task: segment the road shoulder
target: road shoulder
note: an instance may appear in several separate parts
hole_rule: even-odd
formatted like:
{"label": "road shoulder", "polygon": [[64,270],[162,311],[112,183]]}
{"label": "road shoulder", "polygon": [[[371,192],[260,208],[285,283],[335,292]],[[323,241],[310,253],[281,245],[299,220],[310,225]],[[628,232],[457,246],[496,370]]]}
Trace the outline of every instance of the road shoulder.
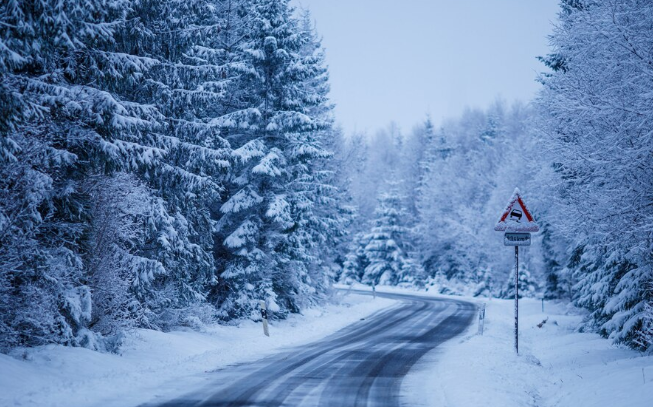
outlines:
{"label": "road shoulder", "polygon": [[207,381],[207,372],[232,365],[256,360],[273,354],[284,348],[300,345],[318,340],[378,311],[393,306],[396,302],[392,300],[352,294],[348,295],[340,294],[336,303],[319,308],[308,309],[301,315],[294,315],[283,321],[270,322],[270,338],[263,336],[261,324],[245,320],[237,326],[205,326],[201,332],[183,329],[165,333],[148,330],[137,330],[129,334],[121,355],[105,354],[84,349],[52,345],[15,351],[11,356],[0,354],[0,405],[13,406],[120,407],[133,406],[159,399],[166,399],[204,385]]}

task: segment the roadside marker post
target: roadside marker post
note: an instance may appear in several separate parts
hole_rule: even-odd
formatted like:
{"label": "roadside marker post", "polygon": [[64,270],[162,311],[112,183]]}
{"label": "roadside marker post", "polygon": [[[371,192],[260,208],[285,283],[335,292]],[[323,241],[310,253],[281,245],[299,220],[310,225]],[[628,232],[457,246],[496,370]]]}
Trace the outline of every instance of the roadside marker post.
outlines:
{"label": "roadside marker post", "polygon": [[504,231],[504,246],[515,246],[515,324],[514,328],[515,344],[515,350],[518,355],[518,331],[519,321],[518,317],[519,313],[519,295],[518,291],[519,275],[519,246],[531,246],[531,232],[538,232],[539,228],[523,201],[518,188],[516,188],[506,208],[495,226],[494,231]]}
{"label": "roadside marker post", "polygon": [[375,285],[373,282],[372,289],[373,295],[373,299],[377,298],[376,297],[376,294]]}
{"label": "roadside marker post", "polygon": [[485,313],[486,304],[484,302],[479,312],[479,324],[478,333],[482,336],[484,331],[484,327]]}
{"label": "roadside marker post", "polygon": [[261,314],[263,325],[263,327],[264,335],[269,337],[268,321],[267,308],[265,302],[266,301],[261,300],[260,302]]}

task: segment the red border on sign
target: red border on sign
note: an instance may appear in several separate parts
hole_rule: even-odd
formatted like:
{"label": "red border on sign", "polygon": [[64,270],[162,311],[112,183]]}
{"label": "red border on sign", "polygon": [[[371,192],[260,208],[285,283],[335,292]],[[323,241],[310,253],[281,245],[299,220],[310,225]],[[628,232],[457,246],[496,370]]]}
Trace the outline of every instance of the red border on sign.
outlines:
{"label": "red border on sign", "polygon": [[[521,196],[517,195],[517,200],[524,211],[525,214],[529,222],[533,222],[533,218],[532,216],[527,209],[521,198]],[[499,222],[499,223],[504,222],[508,215],[515,201],[512,201],[502,216]]]}

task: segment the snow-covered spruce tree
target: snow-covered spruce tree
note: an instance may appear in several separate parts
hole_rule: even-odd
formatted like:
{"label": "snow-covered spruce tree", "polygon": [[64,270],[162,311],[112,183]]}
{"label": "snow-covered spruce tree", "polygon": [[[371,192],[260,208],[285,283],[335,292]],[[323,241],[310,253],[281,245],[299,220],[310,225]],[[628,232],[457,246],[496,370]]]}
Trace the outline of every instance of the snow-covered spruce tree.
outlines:
{"label": "snow-covered spruce tree", "polygon": [[[184,31],[190,20],[200,22],[199,16],[191,14],[201,8],[184,7],[187,3],[143,1],[123,4],[120,9],[122,20],[105,32],[106,42],[94,41],[92,51],[93,61],[83,60],[68,80],[74,88],[97,89],[99,105],[113,108],[94,118],[98,121],[97,149],[104,154],[90,164],[87,175],[108,176],[107,180],[82,183],[90,200],[104,191],[96,186],[107,186],[114,182],[113,175],[116,171],[136,173],[153,188],[143,188],[136,180],[137,190],[157,195],[141,201],[147,222],[143,224],[144,236],[128,251],[133,261],[105,263],[103,267],[93,267],[94,262],[106,253],[97,253],[93,240],[96,235],[94,218],[88,221],[88,240],[83,258],[92,298],[98,295],[99,305],[103,304],[102,293],[116,289],[102,285],[120,275],[133,282],[125,295],[138,304],[122,315],[134,320],[112,319],[118,326],[110,327],[100,318],[103,310],[97,309],[96,318],[89,325],[103,332],[113,331],[124,324],[163,328],[179,321],[179,310],[201,300],[213,273],[211,229],[205,197],[214,196],[219,187],[211,176],[226,166],[224,150],[215,147],[220,141],[205,146],[192,137],[204,135],[199,129],[189,129],[176,122],[174,106],[188,101],[188,96],[176,88],[199,86],[198,82],[210,82],[218,76],[184,75],[184,65],[175,59],[175,52],[187,51],[193,42],[182,35],[172,41],[170,35]],[[110,201],[109,209],[93,206],[95,215],[118,208],[129,208],[132,203]],[[130,241],[129,237],[121,236],[117,241]],[[201,96],[192,101],[199,105]],[[178,69],[170,68],[176,63]]]}
{"label": "snow-covered spruce tree", "polygon": [[398,191],[398,183],[390,182],[388,190],[380,195],[375,213],[375,225],[363,239],[368,242],[364,250],[365,257],[369,263],[365,268],[361,281],[367,284],[396,285],[403,282],[414,282],[421,279],[421,269],[409,256],[412,246],[410,230],[406,223],[408,219],[407,212]]}
{"label": "snow-covered spruce tree", "polygon": [[[217,200],[218,180],[227,167],[225,145],[214,128],[205,124],[216,115],[215,106],[225,105],[223,54],[211,47],[217,27],[229,25],[215,20],[225,15],[217,2],[128,1],[106,2],[80,0],[59,4],[5,1],[0,8],[3,24],[0,34],[2,63],[2,149],[0,216],[3,227],[0,248],[2,275],[0,302],[2,309],[3,347],[51,342],[97,346],[87,328],[106,333],[126,325],[159,327],[178,322],[179,310],[202,299],[213,274],[212,233],[207,201]],[[126,225],[101,230],[112,210]],[[121,296],[115,280],[131,282]],[[129,309],[102,309],[117,304],[130,304]],[[214,52],[215,59],[201,59],[198,54]],[[120,175],[124,172],[136,173],[141,181]],[[132,225],[141,231],[134,237]],[[113,198],[94,200],[115,193]]]}
{"label": "snow-covered spruce tree", "polygon": [[[156,106],[163,117],[162,129],[154,142],[166,151],[158,162],[143,171],[143,176],[163,200],[163,208],[173,221],[172,228],[165,227],[161,232],[160,260],[168,272],[157,281],[157,290],[165,294],[161,303],[151,305],[165,310],[165,324],[176,323],[192,310],[195,305],[203,303],[210,288],[216,282],[214,256],[214,222],[210,210],[220,204],[222,183],[229,170],[231,157],[229,144],[221,135],[223,130],[219,120],[229,113],[228,105],[233,97],[234,81],[239,75],[236,69],[240,64],[238,55],[230,50],[232,38],[242,36],[244,29],[239,17],[244,2],[228,1],[197,0],[188,2],[167,1],[161,2],[142,2],[139,14],[145,14],[140,20],[144,36],[141,44],[129,50],[156,58],[158,62],[145,76],[142,87],[135,92],[127,90],[127,97]],[[144,35],[152,31],[156,36],[151,39]],[[127,39],[133,38],[126,32]]]}
{"label": "snow-covered spruce tree", "polygon": [[239,97],[239,109],[221,123],[231,127],[226,137],[234,149],[235,166],[227,184],[227,201],[219,208],[222,214],[217,235],[217,253],[222,271],[218,288],[221,309],[226,317],[253,316],[259,300],[267,300],[271,309],[280,315],[299,311],[302,306],[319,298],[326,288],[317,254],[317,244],[325,240],[324,229],[333,220],[318,208],[323,204],[317,198],[332,189],[318,167],[329,155],[323,147],[322,138],[327,136],[331,124],[326,96],[326,70],[321,56],[315,53],[320,45],[312,45],[314,50],[309,53],[311,36],[301,32],[299,21],[294,18],[287,1],[258,0],[250,3],[247,17],[251,24],[247,39],[237,46],[244,56],[240,87],[245,90]]}
{"label": "snow-covered spruce tree", "polygon": [[369,235],[362,233],[358,233],[354,237],[350,245],[350,250],[346,255],[339,281],[348,284],[355,282],[361,282],[363,276],[366,268],[369,264],[369,261],[365,253],[365,248],[369,242],[367,238]]}
{"label": "snow-covered spruce tree", "polygon": [[362,278],[361,270],[365,268],[361,268],[362,262],[361,260],[365,258],[362,249],[357,249],[353,251],[346,254],[343,264],[341,272],[339,276],[339,281],[346,284],[351,284],[358,281]]}
{"label": "snow-covered spruce tree", "polygon": [[653,281],[651,249],[652,241],[650,226],[653,217],[650,195],[653,179],[649,157],[652,153],[649,131],[653,126],[653,112],[651,100],[652,51],[648,44],[652,34],[653,4],[634,0],[597,2],[577,0],[564,2],[559,24],[552,38],[553,52],[545,61],[556,70],[543,78],[545,88],[538,102],[546,132],[554,142],[551,155],[564,186],[560,192],[567,228],[561,232],[571,238],[573,247],[582,248],[584,263],[592,266],[574,271],[577,303],[590,309],[592,317],[587,323],[618,342],[641,348],[642,338],[650,329],[645,310],[653,299],[646,287]]}
{"label": "snow-covered spruce tree", "polygon": [[[430,116],[420,125],[413,128],[412,137],[417,140],[408,143],[419,149],[418,160],[410,164],[414,178],[414,196],[413,209],[414,217],[419,221],[424,202],[423,197],[427,190],[426,185],[433,169],[431,168],[432,164],[436,162],[438,158],[444,159],[447,155],[447,151],[445,145],[445,141],[441,139],[439,144],[435,142],[436,130]],[[440,150],[443,146],[446,150]]]}
{"label": "snow-covered spruce tree", "polygon": [[85,267],[90,219],[90,195],[85,182],[89,174],[100,174],[128,167],[127,155],[136,162],[139,156],[157,154],[151,149],[142,147],[131,137],[135,128],[146,129],[149,125],[150,106],[136,107],[118,99],[100,87],[98,81],[119,77],[127,81],[136,79],[139,71],[147,68],[147,61],[106,51],[113,46],[115,30],[124,23],[133,2],[127,0],[112,2],[78,0],[61,3],[7,1],[0,4],[0,17],[3,22],[0,33],[2,82],[2,149],[0,213],[3,225],[0,240],[0,267],[2,275],[0,312],[2,320],[2,347],[56,342],[65,344],[95,346],[87,328],[91,325],[92,292]]}
{"label": "snow-covered spruce tree", "polygon": [[561,255],[555,250],[553,241],[555,237],[551,231],[551,225],[546,221],[541,223],[540,230],[540,234],[542,237],[542,248],[544,264],[545,285],[544,290],[544,299],[551,299],[569,298],[569,284],[566,280],[565,276],[562,272],[563,268],[557,258]]}
{"label": "snow-covered spruce tree", "polygon": [[308,11],[304,11],[299,15],[298,28],[304,42],[299,54],[311,72],[302,85],[309,103],[305,103],[306,108],[305,113],[320,124],[296,147],[295,153],[300,159],[296,165],[303,174],[294,185],[295,192],[301,197],[298,207],[305,207],[304,216],[308,240],[308,249],[316,254],[309,261],[309,275],[318,291],[324,291],[340,274],[346,251],[348,228],[352,221],[354,212],[350,202],[348,187],[349,181],[346,177],[343,165],[345,158],[343,149],[344,137],[342,130],[333,126],[332,105],[328,100],[329,80],[324,51]]}
{"label": "snow-covered spruce tree", "polygon": [[330,269],[335,281],[340,278],[349,249],[351,228],[357,217],[356,209],[353,204],[350,192],[350,181],[346,168],[347,153],[345,147],[345,141],[341,130],[335,129],[331,132],[325,134],[323,146],[333,154],[328,158],[322,160],[323,164],[318,167],[324,176],[322,184],[326,186],[323,192],[317,195],[317,214],[322,220],[323,226],[319,225],[315,229],[318,233],[324,236],[324,242],[319,245],[325,250],[320,250],[323,264]]}
{"label": "snow-covered spruce tree", "polygon": [[91,289],[92,309],[89,327],[106,338],[106,347],[110,350],[120,344],[119,340],[123,329],[138,326],[151,326],[155,319],[147,305],[149,298],[144,297],[153,293],[149,288],[155,278],[166,273],[161,263],[143,256],[147,240],[153,237],[147,223],[156,217],[152,213],[161,202],[132,174],[117,173],[112,176],[96,175],[86,180],[86,188],[92,198],[90,205],[90,231],[86,242],[87,251],[85,262],[86,275]]}
{"label": "snow-covered spruce tree", "polygon": [[[538,293],[539,289],[537,281],[532,278],[531,273],[527,264],[520,264],[518,283],[519,292],[518,295],[519,298],[528,297],[535,297]],[[499,295],[501,298],[510,299],[515,297],[515,274],[514,267],[506,281],[505,287],[501,291]]]}
{"label": "snow-covered spruce tree", "polygon": [[472,295],[476,297],[483,296],[490,297],[494,295],[493,288],[494,279],[493,278],[493,270],[489,267],[478,267],[475,280],[475,287]]}
{"label": "snow-covered spruce tree", "polygon": [[[641,337],[638,341],[639,346],[643,348],[649,348],[653,346],[653,304],[647,304],[645,308],[645,315],[644,319],[645,323],[645,328],[642,332]],[[653,286],[648,289],[653,292]]]}
{"label": "snow-covered spruce tree", "polygon": [[[630,279],[624,277],[639,269],[636,265],[623,258],[623,254],[619,252],[609,252],[602,246],[590,243],[577,247],[568,266],[572,271],[574,280],[578,282],[574,286],[574,299],[576,304],[590,310],[590,315],[586,322],[586,327],[597,331],[605,336],[609,336],[613,331],[612,321],[615,314],[605,311],[617,305],[625,299],[621,296],[628,298],[639,291],[630,287],[626,290],[618,290],[619,286],[625,283],[643,283],[637,275]],[[642,318],[646,315],[642,309]],[[641,338],[634,338],[635,342]]]}

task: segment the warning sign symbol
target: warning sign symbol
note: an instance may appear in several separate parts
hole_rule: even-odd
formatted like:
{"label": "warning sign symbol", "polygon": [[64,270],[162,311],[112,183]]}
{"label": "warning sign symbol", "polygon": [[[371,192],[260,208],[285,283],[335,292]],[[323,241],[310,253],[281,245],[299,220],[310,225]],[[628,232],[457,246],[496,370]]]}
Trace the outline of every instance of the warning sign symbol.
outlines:
{"label": "warning sign symbol", "polygon": [[511,213],[510,214],[510,218],[515,221],[518,222],[521,220],[523,214],[521,210],[517,209],[512,209]]}
{"label": "warning sign symbol", "polygon": [[509,202],[500,219],[495,226],[494,230],[516,233],[523,232],[535,232],[539,231],[539,227],[535,222],[531,214],[528,210],[521,197],[519,189],[516,188]]}

